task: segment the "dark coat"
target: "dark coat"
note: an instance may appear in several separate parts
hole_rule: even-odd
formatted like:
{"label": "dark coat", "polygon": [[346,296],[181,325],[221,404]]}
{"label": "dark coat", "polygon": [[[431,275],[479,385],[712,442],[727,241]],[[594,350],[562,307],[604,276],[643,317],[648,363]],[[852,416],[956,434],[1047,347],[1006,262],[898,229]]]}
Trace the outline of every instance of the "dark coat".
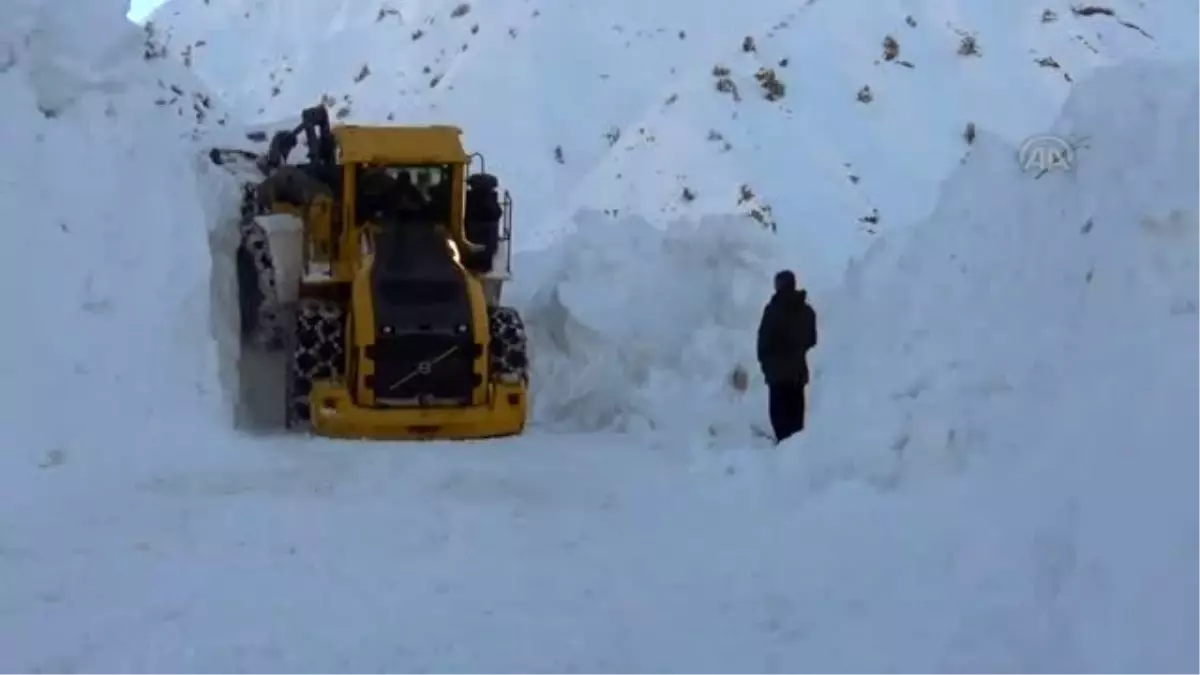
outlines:
{"label": "dark coat", "polygon": [[757,342],[757,355],[764,377],[769,384],[794,382],[807,383],[810,378],[805,353],[817,344],[816,311],[808,304],[806,290],[778,290],[765,307],[758,331]]}

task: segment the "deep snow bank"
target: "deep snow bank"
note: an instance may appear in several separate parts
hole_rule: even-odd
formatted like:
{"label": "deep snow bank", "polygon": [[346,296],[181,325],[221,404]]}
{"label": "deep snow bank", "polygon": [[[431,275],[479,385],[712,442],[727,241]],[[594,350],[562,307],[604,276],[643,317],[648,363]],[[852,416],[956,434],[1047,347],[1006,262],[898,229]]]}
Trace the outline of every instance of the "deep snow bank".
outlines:
{"label": "deep snow bank", "polygon": [[[935,216],[898,241],[883,240],[850,276],[847,290],[831,306],[823,333],[826,369],[815,383],[810,433],[786,446],[793,476],[815,486],[841,479],[863,479],[880,489],[894,489],[947,472],[964,474],[948,499],[956,501],[948,528],[977,529],[967,560],[946,570],[967,585],[987,583],[1012,606],[994,613],[1018,653],[1003,656],[992,625],[978,618],[960,628],[963,641],[983,650],[953,668],[1084,670],[1194,670],[1197,651],[1197,324],[1197,67],[1192,63],[1176,66],[1137,64],[1102,70],[1074,92],[1056,129],[1086,140],[1074,172],[1034,178],[1019,171],[1014,148],[989,135],[981,136],[965,166],[946,184]],[[992,565],[1012,566],[1011,576],[993,576]],[[1030,612],[1025,625],[1000,618]]]}
{"label": "deep snow bank", "polygon": [[751,435],[750,419],[757,417],[730,385],[731,370],[739,364],[756,374],[754,334],[779,263],[775,238],[753,219],[731,216],[674,222],[661,229],[638,218],[614,219],[592,211],[577,217],[578,230],[546,250],[517,257],[512,301],[523,310],[533,344],[533,421],[552,429],[586,431],[605,429],[664,432],[677,440],[722,436],[745,440]]}
{"label": "deep snow bank", "polygon": [[126,2],[58,3],[23,2],[7,8],[0,40],[0,86],[7,120],[0,127],[0,198],[11,239],[0,254],[0,281],[15,299],[0,360],[4,383],[3,428],[10,447],[3,474],[16,480],[42,463],[81,462],[90,452],[133,456],[156,444],[165,453],[181,441],[179,431],[213,426],[226,407],[218,384],[209,325],[209,262],[191,150],[184,137],[197,128],[190,105],[194,80],[175,63],[145,58],[142,32],[125,19]]}
{"label": "deep snow bank", "polygon": [[[1055,129],[1082,142],[1076,171],[1036,179],[1020,171],[1014,149],[992,137],[982,137],[966,166],[943,186],[943,199],[934,216],[907,238],[881,242],[853,273],[826,326],[826,371],[815,391],[814,427],[802,454],[887,480],[930,462],[955,467],[989,453],[1055,452],[1048,435],[1061,433],[1066,418],[1090,413],[1111,439],[1175,407],[1195,381],[1192,341],[1196,327],[1191,307],[1200,292],[1194,264],[1200,257],[1195,221],[1200,213],[1200,184],[1190,168],[1200,152],[1195,97],[1200,81],[1185,68],[1130,66],[1111,69],[1079,86]],[[1157,430],[1184,443],[1188,427],[1183,417]],[[1153,374],[1145,388],[1132,383]]]}

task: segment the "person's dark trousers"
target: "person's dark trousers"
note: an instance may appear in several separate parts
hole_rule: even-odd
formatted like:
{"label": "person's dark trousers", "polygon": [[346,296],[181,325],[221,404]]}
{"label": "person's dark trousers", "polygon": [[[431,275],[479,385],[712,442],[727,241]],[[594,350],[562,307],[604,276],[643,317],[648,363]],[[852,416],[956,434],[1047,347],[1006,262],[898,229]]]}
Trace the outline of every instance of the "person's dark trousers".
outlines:
{"label": "person's dark trousers", "polygon": [[805,405],[805,384],[799,380],[794,382],[781,382],[768,385],[768,397],[769,415],[777,443],[782,441],[800,431],[804,429]]}

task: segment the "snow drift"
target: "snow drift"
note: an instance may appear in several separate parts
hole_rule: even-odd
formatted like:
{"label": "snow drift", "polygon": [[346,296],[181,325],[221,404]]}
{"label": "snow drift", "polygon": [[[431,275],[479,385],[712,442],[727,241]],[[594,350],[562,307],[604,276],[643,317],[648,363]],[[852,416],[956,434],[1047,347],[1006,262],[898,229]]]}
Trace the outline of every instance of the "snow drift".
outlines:
{"label": "snow drift", "polygon": [[[1098,404],[1097,393],[1112,392],[1115,402],[1128,393],[1129,385],[1120,386],[1121,397],[1101,382],[1155,375],[1153,391],[1190,382],[1195,339],[1196,133],[1192,117],[1197,107],[1193,64],[1164,67],[1138,64],[1104,70],[1081,85],[1068,102],[1055,131],[1081,144],[1075,170],[1035,178],[1021,171],[1015,149],[989,134],[981,135],[962,169],[943,187],[943,199],[933,217],[908,236],[883,239],[850,271],[847,287],[831,300],[823,361],[827,366],[817,400],[831,402],[830,418],[816,409],[810,445],[846,460],[874,456],[895,467],[907,443],[939,447],[950,436],[949,455],[962,452],[980,428],[954,428],[954,420],[988,427],[990,435],[1041,429],[1021,421],[1027,413],[1054,421],[1058,404]],[[1140,389],[1125,415],[1105,417],[1113,424],[1129,424],[1135,411],[1147,413],[1190,400],[1164,394],[1153,403]],[[844,410],[873,421],[853,429],[839,423]],[[1012,412],[1004,424],[974,417]],[[874,375],[874,387],[857,387]],[[871,325],[888,326],[885,332],[867,329]]]}
{"label": "snow drift", "polygon": [[[915,519],[938,519],[965,539],[944,573],[963,586],[949,596],[976,604],[955,638],[977,651],[964,661],[908,663],[915,669],[1114,671],[1195,669],[1197,649],[1197,445],[1198,246],[1197,69],[1195,62],[1178,65],[1132,64],[1099,71],[1072,94],[1055,131],[1083,140],[1074,171],[1035,178],[1020,171],[1014,149],[988,133],[980,136],[965,166],[943,187],[943,199],[931,219],[897,241],[883,240],[853,272],[829,314],[809,433],[788,444],[788,473],[815,487],[858,479],[885,491],[902,490],[918,503],[952,511],[939,517],[925,511],[906,524],[922,542],[929,533]],[[884,657],[851,659],[856,669],[882,670],[896,663]],[[941,622],[932,617],[919,631],[927,637]],[[927,582],[899,579],[897,587],[919,587]],[[961,473],[955,484],[934,479]],[[906,566],[887,563],[903,577]]]}
{"label": "snow drift", "polygon": [[525,314],[533,347],[533,420],[549,429],[583,431],[610,430],[663,433],[677,442],[721,436],[745,443],[751,435],[748,419],[757,418],[730,385],[730,375],[737,365],[755,373],[755,331],[779,261],[774,238],[758,222],[746,217],[710,217],[695,221],[677,221],[661,229],[639,218],[616,219],[594,212],[579,215],[578,231],[545,250],[523,256],[516,263],[524,270],[513,290],[513,299]]}
{"label": "snow drift", "polygon": [[[89,3],[87,11],[52,3],[25,2],[7,9],[0,47],[5,63],[0,79],[8,122],[1,126],[0,193],[11,237],[0,264],[4,287],[16,292],[16,308],[0,359],[5,385],[2,426],[9,439],[27,439],[5,456],[14,475],[23,475],[48,455],[101,462],[96,453],[124,453],[144,442],[173,446],[180,427],[219,425],[227,405],[218,382],[209,322],[209,272],[205,223],[186,135],[194,130],[192,120],[155,101],[176,81],[194,89],[194,78],[173,62],[144,60],[141,32],[125,20],[123,2]],[[9,497],[33,495],[17,489]],[[191,92],[175,84],[185,99]]]}

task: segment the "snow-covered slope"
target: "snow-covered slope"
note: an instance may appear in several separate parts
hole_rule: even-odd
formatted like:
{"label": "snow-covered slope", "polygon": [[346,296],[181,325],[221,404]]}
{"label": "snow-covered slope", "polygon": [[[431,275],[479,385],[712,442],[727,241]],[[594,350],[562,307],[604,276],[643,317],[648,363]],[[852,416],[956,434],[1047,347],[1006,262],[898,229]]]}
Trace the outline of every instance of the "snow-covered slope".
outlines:
{"label": "snow-covered slope", "polygon": [[[157,38],[205,78],[243,115],[273,121],[327,98],[346,120],[451,121],[465,126],[468,141],[515,190],[520,244],[536,247],[570,227],[579,207],[658,219],[719,213],[753,213],[776,222],[785,248],[808,282],[819,286],[839,280],[847,256],[861,251],[872,235],[925,217],[934,205],[938,188],[968,148],[962,137],[968,124],[1014,143],[1049,126],[1073,82],[1101,65],[1138,57],[1195,57],[1197,5],[1186,0],[1115,0],[1104,4],[1114,12],[1074,12],[1068,3],[1037,4],[883,0],[763,1],[733,5],[720,0],[645,2],[641,0],[526,2],[237,0],[172,0],[153,14]],[[762,68],[772,70],[784,89],[774,102],[754,76]],[[885,57],[888,36],[898,50],[891,61]],[[870,102],[858,98],[869,87]]]}

